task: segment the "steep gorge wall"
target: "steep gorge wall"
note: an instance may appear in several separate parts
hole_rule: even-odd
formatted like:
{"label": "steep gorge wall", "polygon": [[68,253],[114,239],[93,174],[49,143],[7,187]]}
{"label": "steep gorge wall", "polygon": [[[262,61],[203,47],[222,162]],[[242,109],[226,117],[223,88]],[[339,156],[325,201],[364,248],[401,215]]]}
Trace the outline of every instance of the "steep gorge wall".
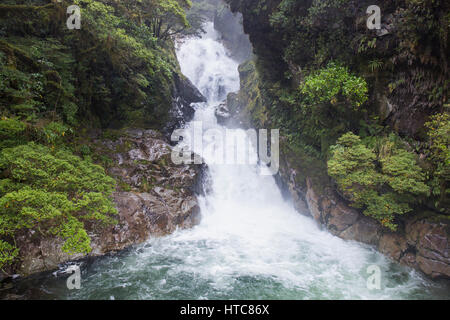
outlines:
{"label": "steep gorge wall", "polygon": [[[312,68],[316,68],[330,59],[338,59],[350,65],[353,70],[366,78],[370,85],[368,113],[377,116],[380,124],[419,145],[423,142],[424,124],[429,116],[444,110],[447,102],[446,90],[448,47],[434,33],[427,34],[427,28],[418,31],[425,33],[420,43],[408,44],[415,47],[412,51],[404,49],[407,36],[403,34],[408,27],[413,34],[414,27],[399,24],[408,18],[405,1],[385,2],[379,5],[383,8],[382,31],[370,33],[365,28],[366,17],[365,10],[370,3],[363,1],[340,1],[344,17],[340,20],[341,10],[334,16],[327,10],[314,20],[318,33],[312,37],[316,52],[302,51],[294,46],[303,47],[298,42],[312,39],[301,35],[302,28],[298,26],[297,39],[291,34],[283,34],[273,24],[274,13],[283,8],[291,14],[295,11],[300,19],[305,19],[305,10],[315,1],[307,1],[302,5],[294,5],[292,1],[250,1],[228,0],[231,9],[242,12],[245,32],[249,34],[257,59],[240,65],[241,91],[228,97],[228,107],[238,122],[247,126],[265,128],[278,126],[276,114],[290,115],[292,111],[280,101],[284,97],[275,93],[279,88],[294,91]],[[306,139],[294,142],[289,136],[290,128],[281,130],[281,167],[278,179],[300,212],[310,215],[332,233],[344,239],[355,240],[375,246],[380,251],[396,261],[420,270],[432,278],[450,278],[450,226],[448,216],[429,205],[417,207],[412,213],[397,217],[398,230],[392,231],[384,227],[376,220],[364,215],[343,196],[327,173],[326,157],[312,157],[310,150],[318,147]],[[369,53],[359,52],[360,48],[344,47],[338,43],[332,48],[322,45],[325,52],[322,63],[316,59],[321,46],[318,37],[326,38],[331,24],[331,29],[343,29],[346,35],[339,34],[335,41],[347,44],[356,38],[361,44],[367,37],[376,43],[375,47],[367,49]],[[369,72],[364,66],[368,58],[377,59],[386,65],[392,62],[392,66],[375,72]],[[293,30],[300,20],[284,22]],[[444,91],[441,95],[431,96],[435,89]],[[445,14],[431,10],[439,19]],[[330,145],[336,141],[337,136],[325,144]],[[335,129],[330,127],[323,130],[331,131]],[[353,131],[362,129],[353,127]],[[420,7],[415,11],[420,14]]]}
{"label": "steep gorge wall", "polygon": [[252,56],[252,47],[248,37],[243,31],[242,22],[242,14],[238,13],[232,13],[227,6],[223,5],[216,11],[214,18],[214,28],[219,31],[222,36],[222,41],[225,46],[231,53],[233,58],[239,62],[247,61]]}
{"label": "steep gorge wall", "polygon": [[[176,166],[170,160],[171,145],[169,139],[171,133],[193,117],[192,103],[205,101],[204,97],[180,71],[172,38],[157,38],[147,26],[143,26],[130,11],[141,12],[146,9],[133,7],[132,2],[102,1],[88,1],[82,8],[82,22],[80,30],[69,30],[66,25],[67,2],[12,0],[0,5],[0,199],[0,281],[15,274],[26,275],[55,269],[63,262],[114,252],[145,241],[148,237],[171,233],[178,227],[188,227],[198,222],[197,194],[204,170],[190,166]],[[85,196],[85,208],[78,204]],[[67,242],[73,246],[67,251]]]}

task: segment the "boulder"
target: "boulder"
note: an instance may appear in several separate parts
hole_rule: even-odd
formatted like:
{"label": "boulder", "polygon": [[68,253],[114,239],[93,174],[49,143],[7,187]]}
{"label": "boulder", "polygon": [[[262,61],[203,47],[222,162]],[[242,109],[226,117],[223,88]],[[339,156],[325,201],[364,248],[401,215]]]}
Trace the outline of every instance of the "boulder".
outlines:
{"label": "boulder", "polygon": [[195,111],[193,104],[198,103],[206,102],[207,100],[201,93],[192,83],[190,80],[183,76],[178,74],[174,74],[174,83],[172,95],[172,105],[169,111],[169,119],[162,131],[165,137],[170,140],[170,136],[174,130],[182,127],[194,117]]}
{"label": "boulder", "polygon": [[[398,234],[392,233],[385,233],[380,239],[378,246],[378,250],[382,253],[395,260],[398,261],[403,257],[408,247],[405,237]],[[412,257],[407,258],[411,259]]]}
{"label": "boulder", "polygon": [[200,91],[195,87],[189,79],[183,76],[176,74],[174,76],[176,91],[176,96],[181,97],[186,104],[205,102],[207,101]]}
{"label": "boulder", "polygon": [[224,125],[225,125],[228,123],[232,116],[227,106],[226,102],[221,104],[215,108],[215,115],[219,124]]}
{"label": "boulder", "polygon": [[410,246],[414,246],[416,250],[416,260],[419,267],[424,273],[434,278],[450,278],[450,240],[448,234],[449,224],[445,222],[432,221],[426,218],[415,221],[410,221],[406,226],[406,240]]}
{"label": "boulder", "polygon": [[381,234],[381,226],[377,222],[372,219],[365,217],[361,217],[357,222],[341,233],[338,236],[346,240],[354,240],[371,245],[377,245]]}
{"label": "boulder", "polygon": [[[342,202],[334,203],[329,200],[329,213],[327,221],[327,228],[335,234],[339,234],[350,227],[353,226],[360,217],[360,214],[354,209],[349,207]],[[325,204],[321,206],[325,208]]]}

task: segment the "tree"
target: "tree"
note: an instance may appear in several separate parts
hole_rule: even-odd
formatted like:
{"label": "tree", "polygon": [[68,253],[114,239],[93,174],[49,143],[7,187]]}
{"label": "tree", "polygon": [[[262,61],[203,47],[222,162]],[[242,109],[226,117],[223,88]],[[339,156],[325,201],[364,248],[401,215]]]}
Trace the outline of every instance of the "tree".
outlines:
{"label": "tree", "polygon": [[425,183],[425,175],[423,171],[417,164],[415,155],[400,147],[397,136],[392,135],[385,138],[380,138],[378,142],[379,148],[370,148],[360,137],[350,132],[343,135],[331,149],[331,157],[328,163],[328,173],[337,182],[339,189],[348,200],[352,201],[352,206],[363,209],[364,214],[380,221],[382,225],[392,230],[396,230],[395,217],[408,212],[412,210],[411,204],[419,202],[421,197],[428,197],[431,189]]}
{"label": "tree", "polygon": [[191,8],[192,4],[190,0],[128,0],[123,3],[129,16],[140,24],[145,24],[152,32],[154,37],[161,40],[165,40],[174,35],[181,33],[191,27],[186,16],[185,10]]}

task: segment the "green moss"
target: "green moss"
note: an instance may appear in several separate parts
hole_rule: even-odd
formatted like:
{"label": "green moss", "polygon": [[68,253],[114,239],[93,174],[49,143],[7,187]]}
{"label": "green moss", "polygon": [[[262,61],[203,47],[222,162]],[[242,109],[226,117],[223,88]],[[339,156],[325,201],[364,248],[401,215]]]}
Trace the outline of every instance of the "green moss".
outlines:
{"label": "green moss", "polygon": [[133,191],[132,190],[133,188],[128,184],[122,180],[120,179],[118,179],[117,182],[118,185],[120,190],[127,192]]}

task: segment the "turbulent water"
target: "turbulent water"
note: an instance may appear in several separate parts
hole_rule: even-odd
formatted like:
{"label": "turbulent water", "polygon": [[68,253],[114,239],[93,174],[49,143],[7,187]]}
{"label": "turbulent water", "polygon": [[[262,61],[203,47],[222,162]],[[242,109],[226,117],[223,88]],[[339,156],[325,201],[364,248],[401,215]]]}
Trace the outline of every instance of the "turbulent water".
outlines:
{"label": "turbulent water", "polygon": [[[184,230],[163,238],[151,239],[146,243],[115,256],[99,259],[82,270],[82,290],[67,291],[65,280],[51,276],[34,284],[39,290],[39,297],[70,299],[400,299],[449,298],[448,287],[424,279],[414,271],[392,263],[371,248],[352,242],[347,242],[319,229],[313,220],[296,212],[291,203],[284,200],[272,177],[260,175],[257,165],[209,165],[212,192],[200,199],[202,216],[201,224],[190,230]],[[189,39],[180,44],[177,52],[182,71],[200,90],[208,99],[207,103],[198,105],[194,121],[202,121],[204,130],[212,128],[223,130],[217,123],[214,114],[214,107],[225,99],[227,93],[239,90],[238,65],[229,56],[209,23],[207,34],[200,39]],[[367,288],[368,268],[372,265],[380,266],[381,274],[381,289],[371,289]]]}

